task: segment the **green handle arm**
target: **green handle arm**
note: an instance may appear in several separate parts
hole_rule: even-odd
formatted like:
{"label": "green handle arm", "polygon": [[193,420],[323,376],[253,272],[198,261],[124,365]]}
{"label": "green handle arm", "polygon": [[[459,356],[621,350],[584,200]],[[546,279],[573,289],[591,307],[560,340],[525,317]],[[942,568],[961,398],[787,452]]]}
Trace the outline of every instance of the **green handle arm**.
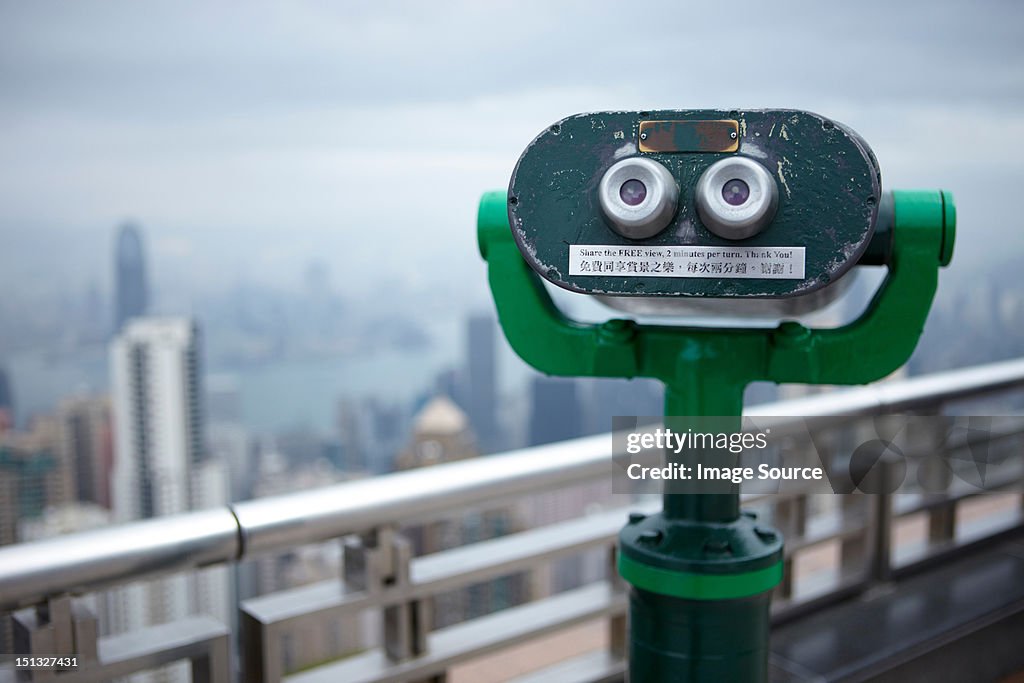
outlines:
{"label": "green handle arm", "polygon": [[955,209],[950,193],[942,191],[895,191],[893,237],[888,276],[862,317],[838,329],[810,329],[789,321],[773,329],[746,330],[638,325],[630,320],[611,320],[601,324],[584,324],[568,319],[555,306],[539,278],[522,259],[509,228],[505,193],[491,192],[482,197],[478,219],[479,250],[488,264],[488,277],[502,327],[512,347],[528,363],[546,374],[571,376],[650,377],[665,381],[670,393],[689,395],[670,414],[690,403],[688,414],[738,414],[736,397],[708,403],[709,391],[693,384],[700,377],[715,377],[716,393],[731,385],[740,392],[748,382],[760,380],[820,384],[862,384],[884,377],[907,361],[919,338],[937,286],[937,268],[950,262],[955,234]]}

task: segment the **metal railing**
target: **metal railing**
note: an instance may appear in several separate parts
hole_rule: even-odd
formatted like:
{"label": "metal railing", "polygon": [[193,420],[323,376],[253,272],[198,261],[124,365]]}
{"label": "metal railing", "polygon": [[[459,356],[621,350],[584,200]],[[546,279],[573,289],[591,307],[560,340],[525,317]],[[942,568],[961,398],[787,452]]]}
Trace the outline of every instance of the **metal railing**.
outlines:
{"label": "metal railing", "polygon": [[[328,681],[443,680],[454,665],[597,618],[607,620],[607,647],[549,671],[554,680],[595,680],[622,672],[626,597],[613,568],[614,541],[629,508],[623,506],[416,557],[401,529],[456,515],[470,508],[497,510],[527,496],[593,482],[609,482],[613,444],[608,434],[235,504],[224,508],[132,523],[0,549],[0,613],[11,613],[19,653],[79,654],[79,668],[50,680],[100,681],[188,659],[194,680],[231,681],[231,639],[236,636],[244,681]],[[834,508],[818,510],[814,495],[745,496],[745,503],[759,508],[786,533],[788,577],[779,590],[775,618],[789,618],[950,553],[997,531],[958,535],[956,510],[979,492],[947,482],[946,490],[913,496],[843,496]],[[334,540],[343,541],[344,569],[341,577],[245,600],[238,605],[238,633],[208,617],[196,616],[131,633],[98,637],[97,621],[74,596]],[[834,418],[833,430],[855,418],[907,411],[936,412],[945,404],[1024,387],[1024,359],[759,406],[747,415]],[[441,594],[514,574],[533,575],[560,560],[587,552],[603,554],[608,568],[601,579],[552,595],[543,589],[522,604],[433,629],[430,605]],[[285,642],[296,630],[339,620],[352,622],[368,611],[378,614],[378,640],[360,652],[297,673],[287,660]],[[838,575],[825,587],[798,589],[793,579],[796,557],[829,543],[840,544]],[[893,530],[898,521],[922,515],[928,519],[926,546],[914,559],[893,558]],[[1016,453],[1024,426],[992,437]],[[1002,530],[1021,524],[1020,503],[1000,521]],[[1021,478],[1013,476],[988,488],[1019,486]],[[654,501],[633,502],[632,507],[656,509]]]}

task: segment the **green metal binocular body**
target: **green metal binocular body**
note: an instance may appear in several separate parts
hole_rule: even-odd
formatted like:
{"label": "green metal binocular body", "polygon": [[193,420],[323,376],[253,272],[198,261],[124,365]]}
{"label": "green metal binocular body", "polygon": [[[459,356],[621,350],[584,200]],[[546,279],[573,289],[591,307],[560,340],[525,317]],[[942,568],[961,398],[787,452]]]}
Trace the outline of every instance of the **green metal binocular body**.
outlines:
{"label": "green metal binocular body", "polygon": [[885,251],[884,243],[869,249],[878,223],[882,194],[879,167],[871,149],[857,134],[841,124],[812,113],[794,110],[664,110],[648,112],[598,112],[567,117],[539,134],[520,157],[509,187],[508,211],[514,237],[526,262],[547,281],[574,292],[620,297],[788,298],[808,294],[833,283],[866,255]]}

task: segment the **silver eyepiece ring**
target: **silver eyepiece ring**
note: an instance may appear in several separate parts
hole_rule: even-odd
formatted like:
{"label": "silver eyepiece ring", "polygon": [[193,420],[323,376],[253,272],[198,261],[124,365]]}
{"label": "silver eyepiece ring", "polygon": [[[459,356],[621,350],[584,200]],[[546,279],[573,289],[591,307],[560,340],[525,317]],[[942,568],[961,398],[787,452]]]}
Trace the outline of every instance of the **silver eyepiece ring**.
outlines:
{"label": "silver eyepiece ring", "polygon": [[672,220],[677,210],[679,190],[674,177],[663,165],[649,158],[637,156],[623,159],[611,166],[604,174],[599,185],[599,201],[603,212],[613,230],[624,237],[636,240],[649,238],[661,232]]}
{"label": "silver eyepiece ring", "polygon": [[741,240],[760,233],[771,223],[777,210],[779,200],[777,184],[765,167],[749,158],[734,156],[716,162],[707,168],[697,183],[695,197],[697,212],[702,222],[712,233],[726,239]]}

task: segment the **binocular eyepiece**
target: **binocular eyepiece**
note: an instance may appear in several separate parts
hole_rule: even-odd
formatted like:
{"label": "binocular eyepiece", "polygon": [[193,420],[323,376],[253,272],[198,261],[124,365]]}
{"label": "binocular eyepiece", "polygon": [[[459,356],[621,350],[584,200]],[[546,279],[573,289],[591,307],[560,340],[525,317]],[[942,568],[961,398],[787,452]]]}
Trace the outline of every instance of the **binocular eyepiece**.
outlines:
{"label": "binocular eyepiece", "polygon": [[[717,161],[704,171],[695,187],[694,202],[700,219],[709,231],[725,239],[741,240],[759,233],[771,223],[778,205],[777,183],[763,166],[748,158],[735,156]],[[653,238],[671,223],[678,210],[679,187],[671,172],[659,162],[645,156],[637,156],[619,160],[602,175],[599,188],[599,202],[609,227],[623,237],[635,240]]]}
{"label": "binocular eyepiece", "polygon": [[708,230],[721,238],[732,240],[741,240],[754,236],[769,226],[775,215],[778,205],[778,189],[774,178],[762,165],[751,159],[740,156],[735,156],[714,162],[701,176],[696,186],[694,199],[698,215]]}
{"label": "binocular eyepiece", "polygon": [[647,239],[655,236],[668,226],[677,213],[679,192],[677,181],[666,167],[654,160],[646,157],[636,156],[617,161],[602,176],[599,188],[599,199],[603,213],[611,229],[623,237],[635,240]]}

